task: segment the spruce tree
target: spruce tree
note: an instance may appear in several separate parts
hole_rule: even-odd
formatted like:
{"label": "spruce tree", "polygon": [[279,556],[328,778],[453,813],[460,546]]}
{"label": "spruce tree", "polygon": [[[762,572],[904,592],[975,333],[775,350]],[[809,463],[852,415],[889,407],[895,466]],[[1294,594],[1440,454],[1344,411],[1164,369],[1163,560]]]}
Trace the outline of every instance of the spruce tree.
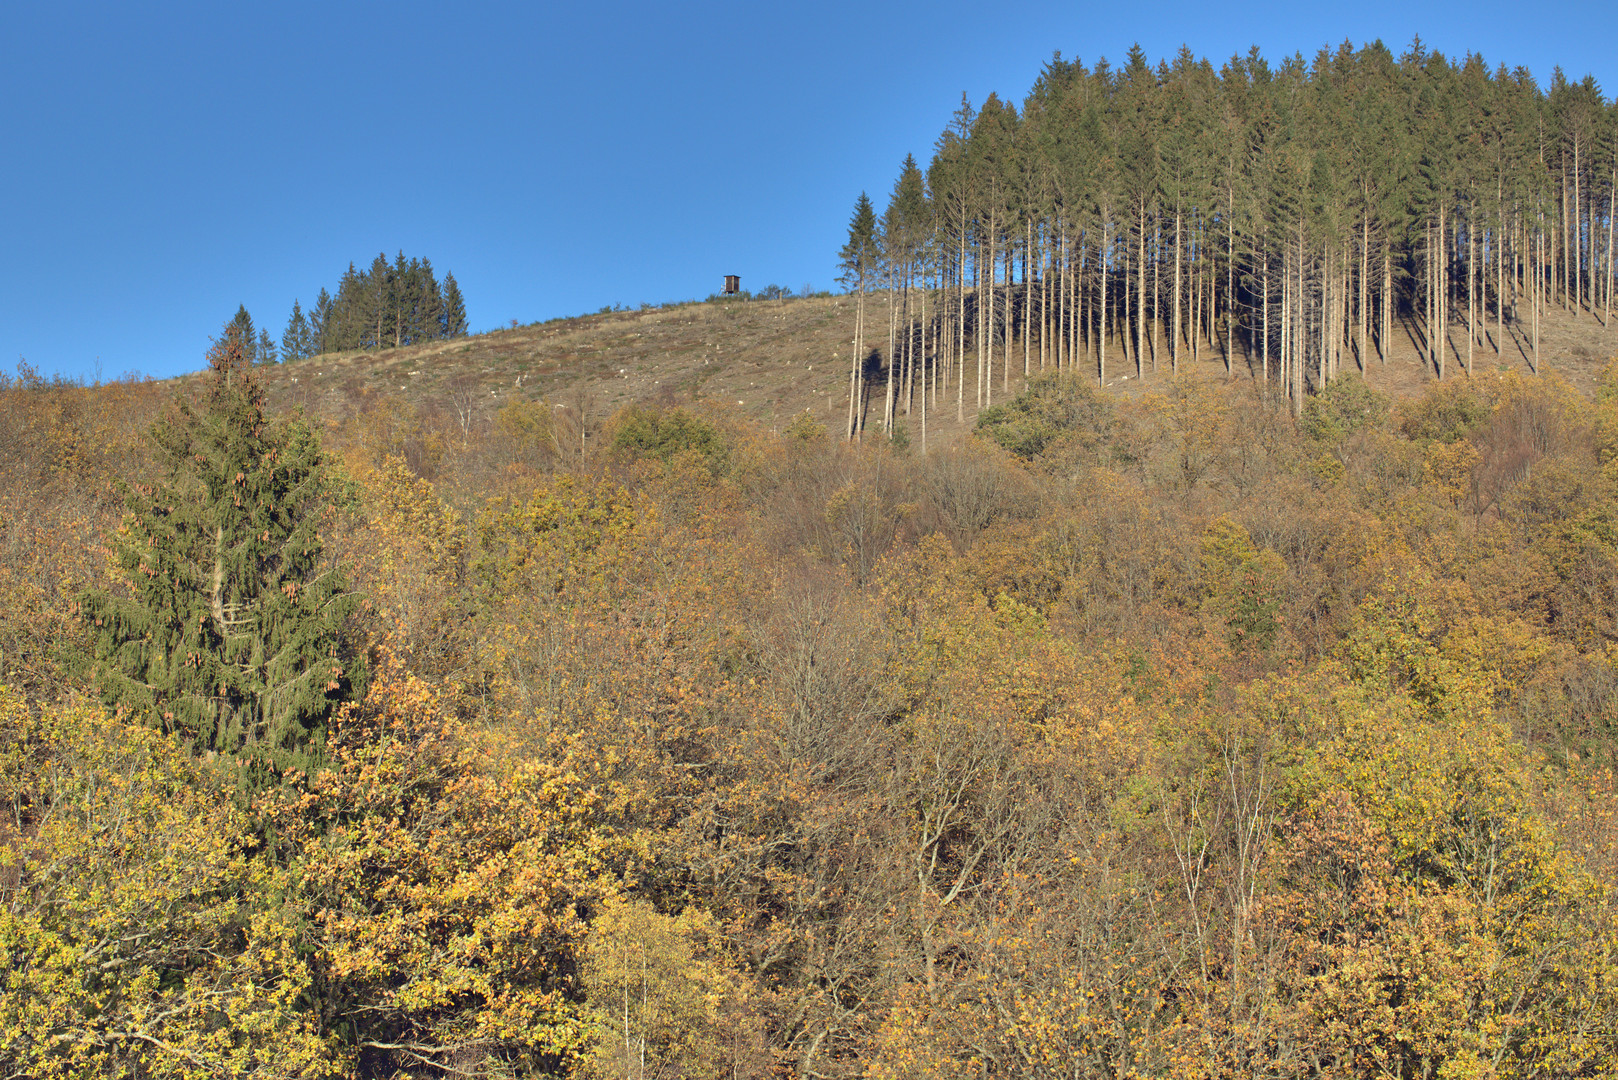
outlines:
{"label": "spruce tree", "polygon": [[442,332],[443,298],[441,289],[429,260],[424,258],[417,262],[412,259],[413,289],[416,298],[410,330],[412,344],[438,339]]}
{"label": "spruce tree", "polygon": [[310,325],[301,309],[300,303],[295,299],[292,312],[282,337],[281,350],[282,363],[304,359],[314,354]]}
{"label": "spruce tree", "polygon": [[364,338],[361,344],[364,348],[382,349],[390,344],[390,333],[393,327],[398,284],[393,269],[384,253],[379,253],[366,276]]}
{"label": "spruce tree", "polygon": [[255,365],[265,365],[277,363],[277,355],[274,343],[268,333],[267,329],[260,329],[254,351],[253,361]]}
{"label": "spruce tree", "polygon": [[310,335],[311,339],[309,355],[321,355],[333,349],[333,335],[334,331],[333,302],[327,290],[323,286],[319,292],[315,306],[310,314]]}
{"label": "spruce tree", "polygon": [[319,759],[327,720],[336,706],[362,690],[364,663],[346,649],[342,627],[355,602],[340,570],[323,565],[318,523],[328,502],[322,456],[314,434],[303,422],[272,420],[264,415],[262,392],[248,358],[248,343],[233,320],[210,352],[202,401],[180,402],[150,433],[166,475],[152,486],[125,487],[126,525],[114,544],[128,587],[114,592],[87,592],[80,601],[94,638],[94,680],[104,699],[186,740],[195,752],[235,758],[248,785],[263,783],[289,768],[307,769]]}
{"label": "spruce tree", "polygon": [[231,320],[229,326],[234,327],[242,343],[249,360],[251,360],[253,351],[256,347],[257,333],[253,320],[244,305],[239,305],[238,310]]}
{"label": "spruce tree", "polygon": [[863,388],[864,332],[864,303],[871,276],[878,268],[880,253],[874,209],[867,194],[862,190],[850,220],[848,241],[840,252],[841,281],[857,296],[855,332],[851,365],[849,409],[845,437],[852,440],[861,433],[862,410],[860,404]]}
{"label": "spruce tree", "polygon": [[442,285],[442,315],[441,319],[442,337],[449,339],[464,337],[468,332],[468,324],[463,298],[453,274],[447,272]]}

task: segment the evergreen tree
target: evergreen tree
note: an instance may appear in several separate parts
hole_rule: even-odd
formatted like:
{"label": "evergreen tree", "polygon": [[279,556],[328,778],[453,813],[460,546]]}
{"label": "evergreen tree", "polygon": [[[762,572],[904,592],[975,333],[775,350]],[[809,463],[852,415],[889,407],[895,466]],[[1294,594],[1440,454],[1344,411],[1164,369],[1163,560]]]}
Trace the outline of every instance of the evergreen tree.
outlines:
{"label": "evergreen tree", "polygon": [[337,705],[362,690],[364,662],[345,651],[341,625],[354,605],[340,570],[323,565],[318,525],[327,500],[322,456],[314,434],[302,421],[273,421],[264,415],[261,390],[248,359],[248,342],[233,319],[211,351],[202,402],[182,402],[150,432],[167,475],[152,487],[125,488],[126,529],[114,543],[128,587],[115,593],[87,592],[80,603],[94,635],[94,679],[105,700],[186,739],[195,752],[235,756],[248,784],[262,783],[289,768],[306,769],[319,758],[328,717]]}
{"label": "evergreen tree", "polygon": [[310,315],[310,355],[321,355],[335,347],[331,344],[334,326],[333,317],[333,302],[327,290],[323,286],[319,292],[315,306]]}
{"label": "evergreen tree", "polygon": [[394,314],[397,304],[396,289],[397,283],[393,268],[383,253],[378,253],[364,279],[365,287],[363,291],[365,316],[360,347],[380,349],[390,344],[390,332],[394,324]]}
{"label": "evergreen tree", "polygon": [[273,364],[277,362],[277,356],[275,346],[266,328],[261,330],[258,335],[253,358],[255,365],[262,365]]}
{"label": "evergreen tree", "polygon": [[253,359],[253,352],[256,346],[257,332],[252,319],[244,305],[239,305],[238,311],[232,319],[229,325],[235,329],[249,360]]}
{"label": "evergreen tree", "polygon": [[309,323],[301,309],[299,302],[295,299],[292,312],[282,337],[281,348],[281,358],[283,362],[305,359],[314,354],[313,347],[313,337]]}
{"label": "evergreen tree", "polygon": [[340,279],[334,298],[323,287],[313,309],[308,313],[309,341],[305,355],[357,349],[391,348],[445,338],[466,336],[467,324],[464,300],[452,275],[447,275],[440,285],[429,259],[406,258],[401,250],[392,261],[379,254],[366,271],[350,263]]}
{"label": "evergreen tree", "polygon": [[413,343],[438,339],[442,334],[443,300],[442,292],[429,260],[424,258],[418,262],[412,260],[413,286],[415,300],[410,327],[410,338]]}
{"label": "evergreen tree", "polygon": [[468,324],[463,298],[453,274],[447,272],[443,281],[442,294],[441,336],[446,339],[465,337],[468,332]]}
{"label": "evergreen tree", "polygon": [[864,349],[864,309],[865,293],[879,261],[879,247],[874,209],[867,194],[862,191],[850,221],[848,241],[840,253],[842,280],[857,296],[856,324],[851,365],[850,398],[846,436],[852,440],[861,431]]}
{"label": "evergreen tree", "polygon": [[332,331],[325,351],[343,351],[362,347],[364,328],[367,321],[366,300],[370,291],[365,278],[356,270],[355,265],[351,262],[339,281],[338,289],[333,306]]}

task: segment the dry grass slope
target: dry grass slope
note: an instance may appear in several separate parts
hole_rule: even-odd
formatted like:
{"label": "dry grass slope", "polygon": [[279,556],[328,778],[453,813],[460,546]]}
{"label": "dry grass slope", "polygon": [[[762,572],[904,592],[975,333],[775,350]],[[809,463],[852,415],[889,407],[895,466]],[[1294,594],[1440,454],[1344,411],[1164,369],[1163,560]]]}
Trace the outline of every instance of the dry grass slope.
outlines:
{"label": "dry grass slope", "polygon": [[[592,426],[625,405],[704,399],[725,404],[775,430],[807,410],[836,432],[845,414],[856,303],[850,296],[779,301],[710,301],[648,310],[583,316],[482,334],[468,339],[381,351],[332,354],[268,370],[267,381],[275,405],[300,405],[313,417],[335,425],[347,422],[365,403],[398,396],[419,409],[448,412],[479,423],[513,398],[548,401],[561,408],[583,409]],[[1599,314],[1552,311],[1541,326],[1542,368],[1559,373],[1587,395],[1604,360],[1618,353],[1618,328],[1602,326]],[[1418,393],[1436,376],[1400,327],[1386,363],[1371,355],[1364,375],[1373,386],[1400,398]],[[1238,351],[1227,369],[1220,342],[1202,341],[1197,364],[1181,363],[1182,372],[1196,378],[1261,380],[1259,359]],[[1139,393],[1168,378],[1167,345],[1155,364],[1147,357],[1144,379],[1134,379],[1135,364],[1114,341],[1108,349],[1109,386],[1119,393]],[[1530,351],[1509,325],[1498,352],[1491,322],[1486,342],[1475,350],[1474,371],[1480,377],[1507,367],[1527,371]],[[941,442],[960,434],[951,386],[947,403],[928,414],[929,439]],[[868,299],[869,336],[885,347],[886,300],[879,295]],[[1452,325],[1449,373],[1464,378],[1465,329]],[[1012,345],[1013,391],[1021,381],[1022,344]],[[971,385],[966,394],[966,424],[971,425],[976,409]],[[881,386],[872,389],[872,416],[881,416]],[[995,400],[1003,396],[996,349]],[[973,379],[974,351],[968,343],[968,380]],[[906,423],[914,439],[919,418],[909,417]],[[1040,364],[1036,337],[1031,366]]]}

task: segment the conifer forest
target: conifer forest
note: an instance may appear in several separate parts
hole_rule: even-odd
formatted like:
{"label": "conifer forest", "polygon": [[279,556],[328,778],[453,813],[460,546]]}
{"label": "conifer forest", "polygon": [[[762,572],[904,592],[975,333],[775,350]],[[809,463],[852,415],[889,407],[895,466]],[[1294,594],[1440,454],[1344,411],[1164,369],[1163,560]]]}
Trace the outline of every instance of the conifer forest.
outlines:
{"label": "conifer forest", "polygon": [[[1473,1078],[1600,1077],[1618,1072],[1618,338],[1611,324],[1618,110],[1594,84],[1450,60],[1414,44],[1397,58],[1379,44],[1289,60],[1050,62],[1024,103],[964,101],[925,165],[906,159],[885,209],[863,195],[840,236],[844,295],[696,301],[469,336],[454,279],[400,253],[293,313],[278,356],[244,309],[222,327],[197,376],[81,385],[20,367],[0,380],[0,1070],[5,1078],[773,1078]],[[807,387],[790,410],[758,402],[780,388]]]}
{"label": "conifer forest", "polygon": [[[1547,306],[1590,312],[1604,324],[1612,311],[1614,213],[1618,184],[1614,109],[1591,79],[1572,83],[1558,70],[1545,91],[1523,70],[1491,69],[1477,56],[1454,64],[1416,40],[1398,60],[1380,43],[1271,64],[1254,51],[1215,68],[1186,50],[1154,67],[1136,46],[1120,68],[1051,59],[1021,109],[991,94],[979,107],[963,99],[925,170],[907,156],[884,213],[861,194],[842,254],[845,281],[859,293],[880,286],[890,299],[889,350],[900,349],[879,395],[881,428],[890,429],[897,396],[908,413],[919,394],[953,377],[955,410],[982,408],[1034,370],[1073,370],[1099,382],[1171,371],[1208,350],[1268,381],[1299,416],[1306,396],[1347,372],[1384,361],[1394,338],[1410,336],[1438,378],[1509,350],[1538,365],[1540,317]],[[860,367],[874,334],[861,328],[851,375],[849,430],[871,423]]]}

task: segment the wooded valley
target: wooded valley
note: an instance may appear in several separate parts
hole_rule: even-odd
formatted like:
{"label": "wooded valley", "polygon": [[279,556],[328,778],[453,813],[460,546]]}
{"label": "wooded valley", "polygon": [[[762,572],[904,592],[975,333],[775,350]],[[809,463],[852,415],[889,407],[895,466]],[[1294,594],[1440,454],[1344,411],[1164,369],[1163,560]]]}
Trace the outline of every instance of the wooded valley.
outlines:
{"label": "wooded valley", "polygon": [[[1612,274],[1612,109],[1590,85],[1556,82],[1544,96],[1517,76],[1370,48],[1298,62],[1086,69],[1055,61],[1019,115],[991,100],[947,132],[928,174],[906,167],[892,212],[854,218],[849,298],[691,305],[257,366],[253,336],[228,323],[199,377],[93,385],[0,374],[0,1060],[11,1077],[1181,1077],[1564,1077],[1608,1075],[1618,1063],[1618,358],[1602,362]],[[1406,164],[1362,176],[1334,157],[1328,130]],[[1534,355],[1535,317],[1585,354]],[[1421,348],[1419,377],[1395,383],[1394,339]],[[1532,122],[1466,128],[1479,102]],[[1242,118],[1236,141],[1172,117]],[[1116,162],[1153,161],[1140,185]]]}

